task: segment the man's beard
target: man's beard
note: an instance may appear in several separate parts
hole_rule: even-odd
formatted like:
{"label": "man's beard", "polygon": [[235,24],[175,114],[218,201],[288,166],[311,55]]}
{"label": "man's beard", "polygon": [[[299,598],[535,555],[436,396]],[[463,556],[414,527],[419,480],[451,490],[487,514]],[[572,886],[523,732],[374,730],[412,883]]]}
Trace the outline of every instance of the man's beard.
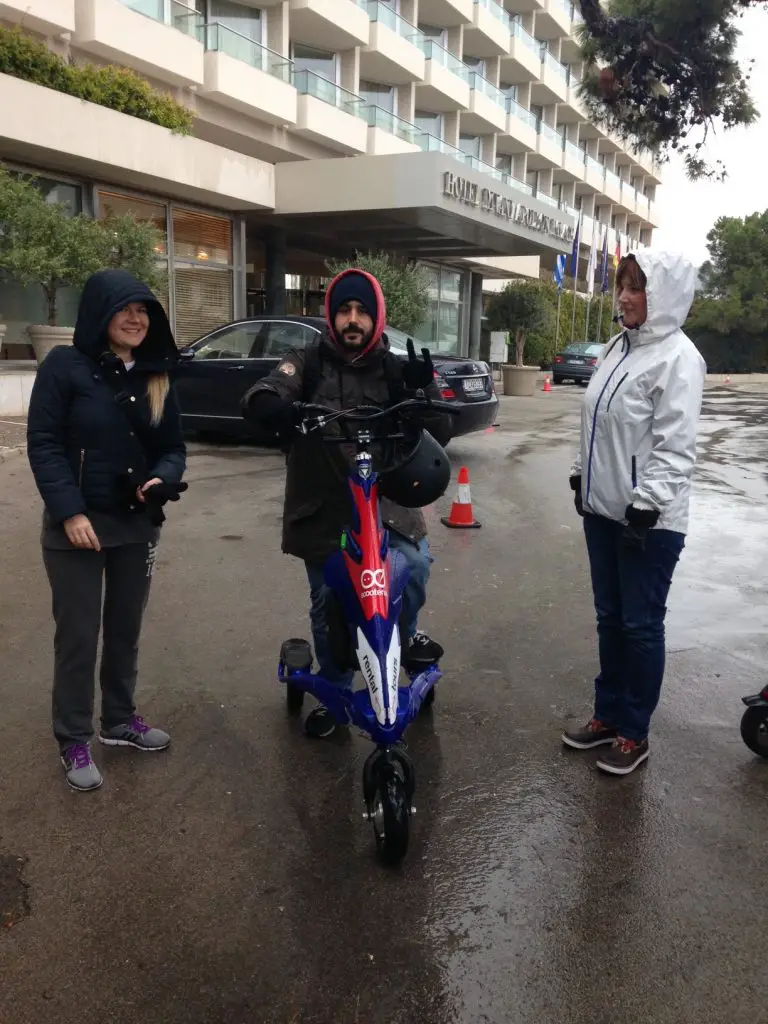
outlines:
{"label": "man's beard", "polygon": [[[369,345],[373,337],[373,330],[367,332],[363,332],[359,329],[351,330],[348,328],[341,333],[340,339],[344,347],[352,351],[362,351]],[[353,343],[348,342],[347,335],[361,337],[361,341]]]}

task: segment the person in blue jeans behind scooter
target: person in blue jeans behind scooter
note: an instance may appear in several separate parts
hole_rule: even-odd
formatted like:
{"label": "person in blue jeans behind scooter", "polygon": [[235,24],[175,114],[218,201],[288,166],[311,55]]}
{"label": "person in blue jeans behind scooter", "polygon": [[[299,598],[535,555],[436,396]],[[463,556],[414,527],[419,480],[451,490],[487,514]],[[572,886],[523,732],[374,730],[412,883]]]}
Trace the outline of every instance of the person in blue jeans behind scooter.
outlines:
{"label": "person in blue jeans behind scooter", "polygon": [[570,483],[578,513],[583,517],[597,619],[600,671],[595,683],[594,715],[586,725],[565,730],[562,739],[567,746],[580,750],[607,745],[596,766],[607,773],[626,776],[648,758],[650,722],[659,700],[665,666],[665,626],[666,604],[674,571],[684,546],[706,366],[697,349],[681,329],[693,300],[696,275],[693,266],[678,254],[643,249],[622,259],[617,269],[616,286],[622,331],[605,346],[586,393],[582,410],[580,451],[571,470]]}
{"label": "person in blue jeans behind scooter", "polygon": [[[323,676],[341,686],[351,686],[352,674],[339,672],[334,663],[329,638],[329,592],[324,582],[323,565],[329,554],[338,548],[342,532],[350,518],[350,500],[347,480],[348,466],[340,447],[324,444],[320,436],[298,434],[299,414],[295,403],[312,403],[341,410],[363,405],[386,408],[421,388],[439,402],[440,396],[429,362],[420,358],[399,359],[391,353],[384,329],[386,321],[385,301],[378,279],[361,270],[351,269],[338,274],[327,288],[325,303],[327,329],[321,340],[303,349],[293,349],[285,355],[276,369],[246,392],[241,402],[244,418],[275,433],[289,444],[283,519],[283,551],[304,560],[310,588],[310,616],[316,656]],[[444,649],[417,627],[418,615],[425,602],[432,559],[422,510],[398,506],[382,492],[381,513],[384,526],[389,530],[391,547],[403,553],[409,568],[409,580],[403,596],[403,660],[438,661]],[[338,726],[328,709],[318,705],[309,715],[304,726],[308,737],[329,737]],[[441,445],[450,438],[450,418],[434,411],[423,418],[423,424]]]}

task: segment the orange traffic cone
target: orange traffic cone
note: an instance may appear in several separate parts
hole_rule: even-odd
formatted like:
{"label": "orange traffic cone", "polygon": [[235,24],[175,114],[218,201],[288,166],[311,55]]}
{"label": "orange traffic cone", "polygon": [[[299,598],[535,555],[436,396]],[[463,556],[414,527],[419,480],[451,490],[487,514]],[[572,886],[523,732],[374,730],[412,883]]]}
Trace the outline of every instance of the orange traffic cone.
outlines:
{"label": "orange traffic cone", "polygon": [[474,519],[470,493],[469,473],[466,467],[461,467],[458,476],[458,494],[457,499],[452,505],[449,517],[441,517],[441,522],[448,527],[457,529],[480,528],[481,524]]}
{"label": "orange traffic cone", "polygon": [[551,392],[552,388],[551,381],[548,375],[545,379],[543,389],[544,392]]}

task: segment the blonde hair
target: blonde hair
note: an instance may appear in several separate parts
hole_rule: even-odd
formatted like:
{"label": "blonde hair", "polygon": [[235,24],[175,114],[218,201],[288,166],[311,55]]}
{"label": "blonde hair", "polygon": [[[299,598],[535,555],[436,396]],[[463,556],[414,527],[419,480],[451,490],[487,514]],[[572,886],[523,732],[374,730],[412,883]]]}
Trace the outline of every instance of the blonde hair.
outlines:
{"label": "blonde hair", "polygon": [[147,384],[147,393],[150,410],[150,421],[152,426],[158,426],[162,418],[166,401],[170,388],[170,381],[167,372],[150,375]]}

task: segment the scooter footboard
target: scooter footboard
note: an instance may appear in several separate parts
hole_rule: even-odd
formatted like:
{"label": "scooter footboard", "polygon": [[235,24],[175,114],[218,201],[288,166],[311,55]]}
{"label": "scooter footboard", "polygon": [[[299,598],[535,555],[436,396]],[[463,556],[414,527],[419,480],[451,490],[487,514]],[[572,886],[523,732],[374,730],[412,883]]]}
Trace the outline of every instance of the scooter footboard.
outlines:
{"label": "scooter footboard", "polygon": [[330,711],[334,718],[341,724],[349,723],[351,719],[352,691],[341,688],[329,682],[322,676],[302,671],[289,673],[281,668],[278,672],[278,677],[281,682],[300,688],[313,696]]}

